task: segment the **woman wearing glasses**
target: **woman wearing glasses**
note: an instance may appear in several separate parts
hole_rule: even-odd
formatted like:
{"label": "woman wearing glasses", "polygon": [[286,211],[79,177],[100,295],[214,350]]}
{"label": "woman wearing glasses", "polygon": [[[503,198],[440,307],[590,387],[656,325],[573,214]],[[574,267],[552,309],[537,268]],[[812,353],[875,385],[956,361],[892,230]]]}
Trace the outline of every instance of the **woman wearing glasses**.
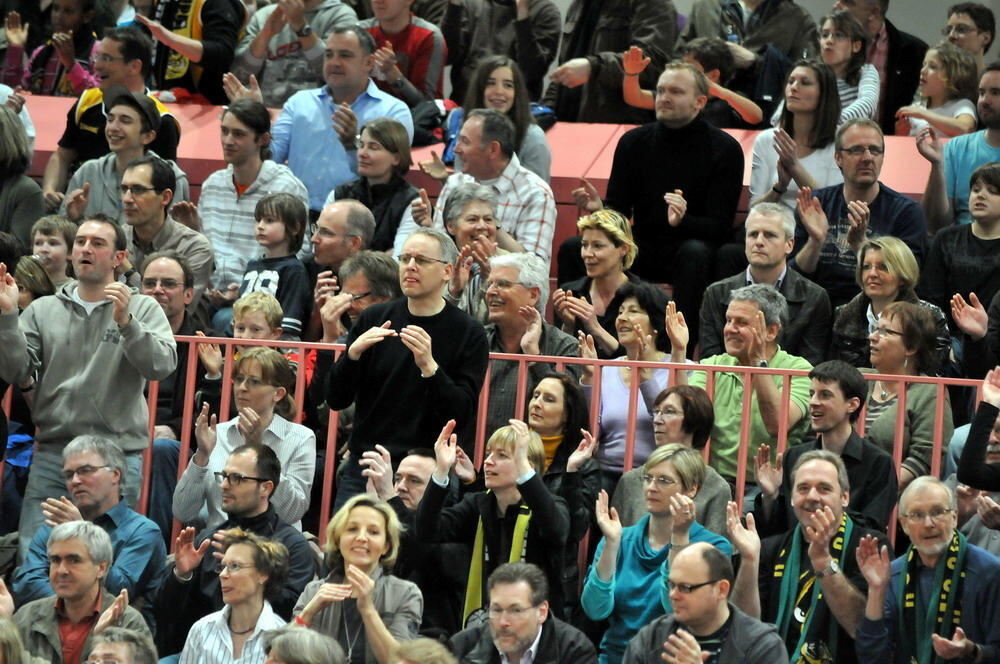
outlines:
{"label": "woman wearing glasses", "polygon": [[705,477],[705,466],[699,451],[674,443],[657,448],[649,457],[642,469],[647,514],[634,525],[623,528],[616,509],[610,508],[608,494],[602,491],[596,503],[597,521],[603,535],[587,578],[581,600],[586,615],[593,620],[608,620],[609,626],[601,643],[599,664],[619,664],[629,641],[644,625],[671,609],[665,583],[673,553],[691,542],[708,542],[730,556],[733,549],[727,539],[709,531],[696,521],[693,498]]}
{"label": "woman wearing glasses", "polygon": [[[700,452],[705,448],[714,423],[713,405],[707,393],[700,387],[685,385],[676,385],[663,390],[655,399],[653,412],[653,435],[657,447],[676,443]],[[730,486],[711,466],[705,466],[705,478],[697,487],[694,499],[696,521],[711,531],[719,534],[726,533],[726,505],[732,499]],[[645,471],[642,467],[631,470],[623,475],[612,497],[612,506],[618,510],[619,519],[623,526],[631,526],[646,514],[644,494],[645,487],[642,480]]]}
{"label": "woman wearing glasses", "polygon": [[[924,307],[905,301],[899,301],[888,305],[883,309],[869,338],[871,365],[877,374],[909,376],[936,375],[937,358],[935,350],[936,330],[933,318]],[[904,421],[902,448],[902,463],[898,469],[898,483],[901,491],[916,477],[930,473],[933,454],[935,407],[937,403],[937,387],[931,384],[909,383],[906,388],[906,414]],[[865,437],[891,454],[894,446],[900,384],[891,380],[869,381],[869,390],[865,416]],[[946,444],[951,438],[953,431],[950,402],[946,396],[943,400],[944,416],[941,439]]]}
{"label": "woman wearing glasses", "polygon": [[286,624],[274,611],[269,600],[274,599],[281,588],[288,571],[288,553],[283,545],[238,528],[224,531],[222,542],[223,556],[218,565],[218,570],[224,608],[200,619],[192,626],[180,656],[180,664],[263,664],[266,656],[263,645],[264,631],[278,629]]}
{"label": "woman wearing glasses", "polygon": [[347,655],[346,664],[388,664],[400,641],[416,638],[422,617],[423,599],[420,590],[414,583],[393,576],[389,573],[398,556],[400,544],[400,523],[394,510],[386,503],[362,494],[349,499],[337,512],[327,526],[326,553],[330,572],[326,578],[314,581],[307,585],[294,610],[296,624],[311,628],[336,640]]}
{"label": "woman wearing glasses", "polygon": [[175,489],[173,496],[174,517],[185,523],[195,521],[204,506],[208,511],[207,526],[212,527],[227,520],[222,508],[223,486],[213,475],[222,469],[231,451],[243,444],[265,445],[273,449],[281,464],[281,477],[270,500],[279,518],[300,529],[300,520],[308,507],[315,465],[316,441],[314,431],[290,421],[296,414],[292,395],[295,384],[295,374],[286,358],[274,349],[252,346],[241,351],[233,366],[233,399],[238,415],[227,422],[217,423],[217,416],[209,413],[209,404],[205,404],[196,421],[197,448]]}
{"label": "woman wearing glasses", "polygon": [[868,238],[859,249],[855,279],[862,292],[835,310],[831,348],[831,359],[839,359],[859,368],[868,366],[870,354],[869,340],[884,309],[893,302],[902,301],[913,303],[927,310],[933,318],[936,329],[937,367],[943,367],[950,349],[950,338],[946,319],[939,307],[918,298],[914,290],[921,276],[916,258],[908,246],[900,239],[890,236]]}
{"label": "woman wearing glasses", "polygon": [[418,195],[418,190],[404,179],[412,163],[409,138],[403,125],[391,118],[378,118],[365,125],[358,134],[357,149],[357,179],[338,186],[327,197],[326,206],[337,200],[352,199],[359,201],[373,213],[375,221],[375,229],[368,248],[377,251],[392,251],[392,256],[400,253],[406,237],[418,227],[412,218],[411,203]]}
{"label": "woman wearing glasses", "polygon": [[487,322],[487,307],[485,301],[486,281],[490,268],[489,259],[495,255],[508,253],[498,247],[497,236],[498,223],[496,218],[498,201],[494,188],[469,181],[455,187],[447,198],[443,212],[445,228],[454,241],[460,253],[459,265],[444,294],[448,301],[483,323]]}

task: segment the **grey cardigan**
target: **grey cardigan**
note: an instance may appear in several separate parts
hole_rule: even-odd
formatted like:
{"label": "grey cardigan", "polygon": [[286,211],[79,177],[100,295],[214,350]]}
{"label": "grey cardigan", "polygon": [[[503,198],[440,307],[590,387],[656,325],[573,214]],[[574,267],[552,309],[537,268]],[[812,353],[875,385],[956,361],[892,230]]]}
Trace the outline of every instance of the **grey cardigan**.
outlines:
{"label": "grey cardigan", "polygon": [[[378,613],[391,635],[398,641],[411,640],[416,638],[422,620],[423,600],[421,592],[416,584],[385,573],[380,566],[374,576],[373,600]],[[310,627],[337,640],[344,623],[342,616],[342,602],[332,602],[318,612],[312,622]],[[344,574],[336,570],[325,578],[313,581],[306,586],[293,611],[294,615],[298,616],[324,583],[345,583]],[[366,642],[366,664],[377,664],[377,660]]]}
{"label": "grey cardigan", "polygon": [[[696,511],[696,521],[714,533],[726,535],[726,505],[732,498],[730,485],[711,467],[707,466],[705,479],[694,499]],[[612,497],[612,505],[617,510],[622,526],[626,527],[634,524],[647,512],[644,500],[644,489],[641,478],[642,470],[641,466],[623,474]]]}

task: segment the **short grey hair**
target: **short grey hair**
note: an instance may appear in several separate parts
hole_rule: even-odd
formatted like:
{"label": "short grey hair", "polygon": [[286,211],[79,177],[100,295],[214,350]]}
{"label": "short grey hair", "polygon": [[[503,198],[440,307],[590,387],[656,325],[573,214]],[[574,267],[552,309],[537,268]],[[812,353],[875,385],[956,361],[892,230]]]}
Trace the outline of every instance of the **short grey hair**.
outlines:
{"label": "short grey hair", "polygon": [[434,239],[439,243],[442,255],[441,259],[454,266],[459,253],[456,245],[453,239],[445,231],[435,228],[419,228],[411,233],[407,238],[407,240],[417,235],[424,235]]}
{"label": "short grey hair", "polygon": [[768,326],[777,323],[784,328],[788,317],[788,308],[786,298],[771,285],[763,284],[752,284],[733,290],[730,295],[729,302],[740,301],[754,302],[764,314],[765,322]]}
{"label": "short grey hair", "polygon": [[97,645],[122,643],[128,646],[133,664],[156,664],[158,660],[157,650],[151,638],[147,635],[138,631],[121,627],[112,626],[99,633],[93,635],[89,649],[85,654],[87,658]]}
{"label": "short grey hair", "polygon": [[287,664],[345,664],[346,658],[340,645],[331,637],[308,628],[292,625],[287,625],[278,629],[266,631],[263,635],[263,648],[265,655],[270,655],[273,651],[281,661]]}
{"label": "short grey hair", "polygon": [[748,221],[751,215],[760,215],[780,220],[785,234],[786,239],[795,237],[795,220],[794,215],[790,208],[784,204],[769,202],[762,202],[752,206],[747,216]]}
{"label": "short grey hair", "polygon": [[51,531],[47,541],[47,549],[51,548],[54,543],[77,539],[83,543],[94,564],[106,562],[110,565],[113,561],[113,549],[109,535],[104,529],[88,521],[79,520],[58,524]]}
{"label": "short grey hair", "polygon": [[841,456],[825,449],[815,449],[803,453],[796,461],[792,469],[790,477],[794,487],[795,475],[801,466],[812,461],[823,461],[829,463],[835,467],[837,472],[838,480],[842,492],[846,492],[850,490],[850,483],[846,467]]}
{"label": "short grey hair", "polygon": [[367,249],[371,244],[376,224],[373,214],[369,208],[359,201],[354,199],[340,199],[335,203],[347,205],[346,226],[347,234],[360,237],[362,242],[361,249]]}
{"label": "short grey hair", "polygon": [[120,475],[119,486],[123,489],[125,485],[127,474],[127,464],[125,454],[117,444],[107,438],[96,435],[87,434],[75,437],[63,450],[62,456],[64,463],[71,457],[88,453],[94,453],[100,456],[106,466],[118,471]]}
{"label": "short grey hair", "polygon": [[443,209],[443,218],[447,227],[455,223],[468,204],[475,201],[480,201],[490,205],[491,213],[496,216],[499,203],[498,195],[492,187],[474,182],[464,182],[450,190]]}
{"label": "short grey hair", "polygon": [[945,482],[931,475],[923,475],[917,477],[908,484],[901,494],[899,500],[899,513],[906,513],[907,510],[905,506],[909,501],[912,495],[930,487],[939,487],[946,493],[950,509],[957,509],[957,498],[955,493]]}
{"label": "short grey hair", "polygon": [[535,254],[518,252],[495,256],[489,260],[491,268],[510,267],[519,270],[518,280],[525,288],[539,288],[539,298],[534,306],[538,311],[544,313],[545,306],[548,300],[548,267],[542,259]]}

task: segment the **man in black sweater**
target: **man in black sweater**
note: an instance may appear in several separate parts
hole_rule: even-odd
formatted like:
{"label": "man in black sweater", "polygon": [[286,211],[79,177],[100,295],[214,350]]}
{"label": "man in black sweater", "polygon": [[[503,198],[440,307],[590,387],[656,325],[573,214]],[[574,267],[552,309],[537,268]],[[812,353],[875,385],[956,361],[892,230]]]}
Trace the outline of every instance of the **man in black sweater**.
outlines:
{"label": "man in black sweater", "polygon": [[671,283],[678,308],[684,313],[692,339],[696,338],[702,294],[713,278],[715,251],[729,237],[742,188],[744,165],[743,151],[735,139],[704,121],[700,114],[708,99],[708,82],[704,74],[690,64],[674,62],[667,65],[656,86],[656,122],[633,129],[622,136],[616,149],[605,201],[601,202],[594,187],[588,183],[573,192],[579,206],[589,211],[610,207],[634,219],[633,233],[640,250],[632,271],[648,281]]}
{"label": "man in black sweater", "polygon": [[355,402],[355,425],[348,444],[350,452],[338,484],[335,508],[366,488],[358,460],[378,442],[386,448],[397,465],[412,446],[433,442],[448,419],[456,419],[459,443],[472,455],[477,402],[488,362],[488,345],[482,325],[443,299],[443,290],[452,274],[459,253],[453,241],[441,230],[422,228],[409,235],[400,258],[400,285],[405,297],[367,308],[360,316],[346,339],[347,352],[342,354],[328,376],[327,401],[332,409],[342,409]]}

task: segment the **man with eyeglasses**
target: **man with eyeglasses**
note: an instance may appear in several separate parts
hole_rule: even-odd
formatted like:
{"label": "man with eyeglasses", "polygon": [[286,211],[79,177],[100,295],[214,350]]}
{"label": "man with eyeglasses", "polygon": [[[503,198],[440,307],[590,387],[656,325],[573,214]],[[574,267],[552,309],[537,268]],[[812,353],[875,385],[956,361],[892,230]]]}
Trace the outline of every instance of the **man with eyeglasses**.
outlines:
{"label": "man with eyeglasses", "polygon": [[53,588],[50,584],[46,543],[54,525],[71,521],[86,520],[104,529],[111,540],[115,560],[109,567],[103,581],[104,588],[115,595],[126,589],[133,603],[141,598],[150,599],[156,578],[165,561],[166,549],[157,525],[128,507],[122,500],[122,486],[126,473],[124,453],[110,440],[98,436],[82,435],[70,442],[63,451],[63,475],[68,496],[48,499],[40,506],[47,522],[34,534],[23,562],[14,575],[12,588],[19,605],[53,594]]}
{"label": "man with eyeglasses", "polygon": [[120,192],[129,255],[126,275],[130,284],[138,288],[141,279],[135,266],[141,266],[147,256],[155,252],[174,251],[186,259],[194,277],[193,297],[190,306],[195,308],[207,287],[214,268],[214,252],[211,244],[205,236],[173,219],[168,213],[177,184],[175,173],[167,162],[154,155],[147,154],[132,161],[127,165],[121,179]]}
{"label": "man with eyeglasses", "polygon": [[860,291],[855,276],[857,265],[857,253],[865,239],[871,236],[891,235],[905,242],[919,262],[926,251],[927,225],[921,206],[913,200],[895,191],[879,181],[885,154],[885,142],[881,127],[871,119],[863,118],[848,121],[839,127],[835,136],[835,160],[843,176],[843,183],[812,191],[807,188],[800,190],[797,214],[796,239],[792,262],[795,268],[827,291],[835,308],[850,301]]}
{"label": "man with eyeglasses", "polygon": [[548,581],[543,571],[535,564],[520,562],[502,564],[489,575],[487,586],[489,595],[488,622],[470,627],[452,636],[449,647],[462,664],[522,664],[527,661],[542,664],[565,662],[575,664],[596,664],[597,659],[593,644],[582,632],[551,614],[548,599]]}
{"label": "man with eyeglasses", "polygon": [[660,616],[639,631],[631,640],[624,654],[623,664],[696,664],[700,662],[711,664],[785,664],[789,658],[774,627],[746,614],[728,600],[734,581],[733,565],[727,555],[708,542],[696,542],[684,547],[670,563],[667,584],[673,612]]}
{"label": "man with eyeglasses", "polygon": [[176,368],[176,346],[166,316],[153,298],[137,293],[115,278],[126,257],[126,242],[123,230],[109,218],[97,217],[84,221],[77,230],[72,249],[72,264],[78,281],[66,283],[55,295],[38,298],[18,317],[18,287],[12,275],[0,267],[0,378],[34,392],[33,409],[37,442],[20,517],[19,532],[22,555],[44,519],[40,506],[46,498],[59,496],[65,489],[62,470],[62,450],[72,439],[83,433],[102,435],[114,441],[125,452],[128,469],[124,492],[127,504],[135,505],[139,495],[143,451],[148,447],[148,408],[143,392],[147,381],[164,379]]}
{"label": "man with eyeglasses", "polygon": [[222,470],[215,474],[221,496],[221,508],[228,518],[216,528],[205,529],[196,535],[193,527],[184,528],[176,539],[173,565],[166,568],[154,601],[154,614],[157,619],[156,644],[162,657],[181,652],[190,627],[201,617],[223,608],[223,601],[216,567],[219,561],[213,553],[220,551],[221,533],[236,527],[283,544],[289,552],[289,574],[276,599],[272,601],[274,611],[289,621],[297,599],[314,574],[314,557],[302,533],[280,519],[271,504],[271,499],[280,480],[281,464],[273,450],[266,446],[243,445],[234,449],[228,457]]}
{"label": "man with eyeglasses", "polygon": [[903,664],[949,660],[974,663],[1000,662],[1000,559],[972,544],[957,529],[956,497],[943,481],[930,476],[922,476],[911,481],[898,500],[900,523],[911,542],[904,555],[892,560],[887,547],[869,537],[862,540],[857,553],[857,562],[869,586],[863,618],[857,628],[858,661],[862,664]]}
{"label": "man with eyeglasses", "polygon": [[[484,282],[488,322],[485,327],[490,352],[568,357],[578,357],[579,344],[576,339],[544,321],[542,311],[548,299],[548,268],[541,259],[531,254],[512,253],[490,259],[490,271]],[[519,363],[496,359],[491,364],[490,395],[486,437],[515,417]],[[528,362],[525,389],[529,389],[556,366],[546,362]],[[580,365],[567,365],[566,370],[577,379],[580,373]]]}
{"label": "man with eyeglasses", "polygon": [[488,362],[488,348],[483,326],[445,300],[442,293],[452,275],[458,252],[453,240],[442,230],[422,228],[409,235],[398,258],[400,286],[404,297],[367,308],[359,317],[346,339],[347,351],[341,355],[329,375],[326,399],[331,408],[340,409],[356,403],[354,428],[347,445],[350,451],[337,486],[336,507],[366,488],[359,461],[364,452],[375,449],[375,443],[383,444],[397,465],[416,441],[435,441],[441,429],[451,418],[457,421],[456,433],[463,448],[471,455],[475,438],[476,409]]}
{"label": "man with eyeglasses", "polygon": [[888,543],[884,533],[865,528],[845,511],[851,497],[847,471],[840,456],[827,450],[812,450],[800,456],[791,473],[791,505],[796,524],[784,533],[761,539],[756,530],[753,514],[747,514],[745,527],[740,520],[740,511],[734,502],[727,507],[727,522],[730,539],[742,558],[732,593],[733,604],[752,617],[775,624],[791,661],[824,664],[854,664],[857,660],[853,639],[858,623],[863,615],[867,586],[855,554],[863,537],[867,536],[880,543]]}
{"label": "man with eyeglasses", "polygon": [[[120,188],[122,174],[130,162],[146,154],[156,155],[148,149],[161,127],[161,117],[154,101],[143,93],[130,91],[119,86],[106,91],[107,105],[107,121],[104,131],[110,150],[108,154],[87,161],[74,173],[67,188],[68,195],[62,201],[59,212],[77,223],[86,215],[104,214],[122,223],[122,199]],[[187,200],[189,196],[187,177],[173,161],[168,161],[177,179],[175,200]]]}
{"label": "man with eyeglasses", "polygon": [[48,575],[55,594],[26,603],[13,614],[13,603],[5,585],[0,580],[0,618],[12,618],[20,633],[26,654],[53,664],[78,664],[87,650],[95,632],[114,624],[150,636],[149,627],[137,610],[129,605],[126,590],[115,596],[102,586],[114,557],[110,538],[103,529],[87,521],[77,520],[58,524],[52,530],[46,543]]}
{"label": "man with eyeglasses", "polygon": [[[344,262],[352,256],[369,248],[375,231],[375,218],[371,211],[359,201],[352,199],[343,199],[325,206],[320,213],[310,240],[313,256],[305,264],[313,286],[315,307],[314,313],[319,312],[327,300],[337,294],[341,285],[337,277]],[[311,338],[319,333],[315,315],[309,329]]]}
{"label": "man with eyeglasses", "polygon": [[973,54],[976,60],[978,72],[982,72],[985,67],[984,54],[989,51],[995,38],[995,17],[992,9],[982,4],[973,2],[961,2],[948,8],[946,25],[942,30],[942,35],[951,43]]}

